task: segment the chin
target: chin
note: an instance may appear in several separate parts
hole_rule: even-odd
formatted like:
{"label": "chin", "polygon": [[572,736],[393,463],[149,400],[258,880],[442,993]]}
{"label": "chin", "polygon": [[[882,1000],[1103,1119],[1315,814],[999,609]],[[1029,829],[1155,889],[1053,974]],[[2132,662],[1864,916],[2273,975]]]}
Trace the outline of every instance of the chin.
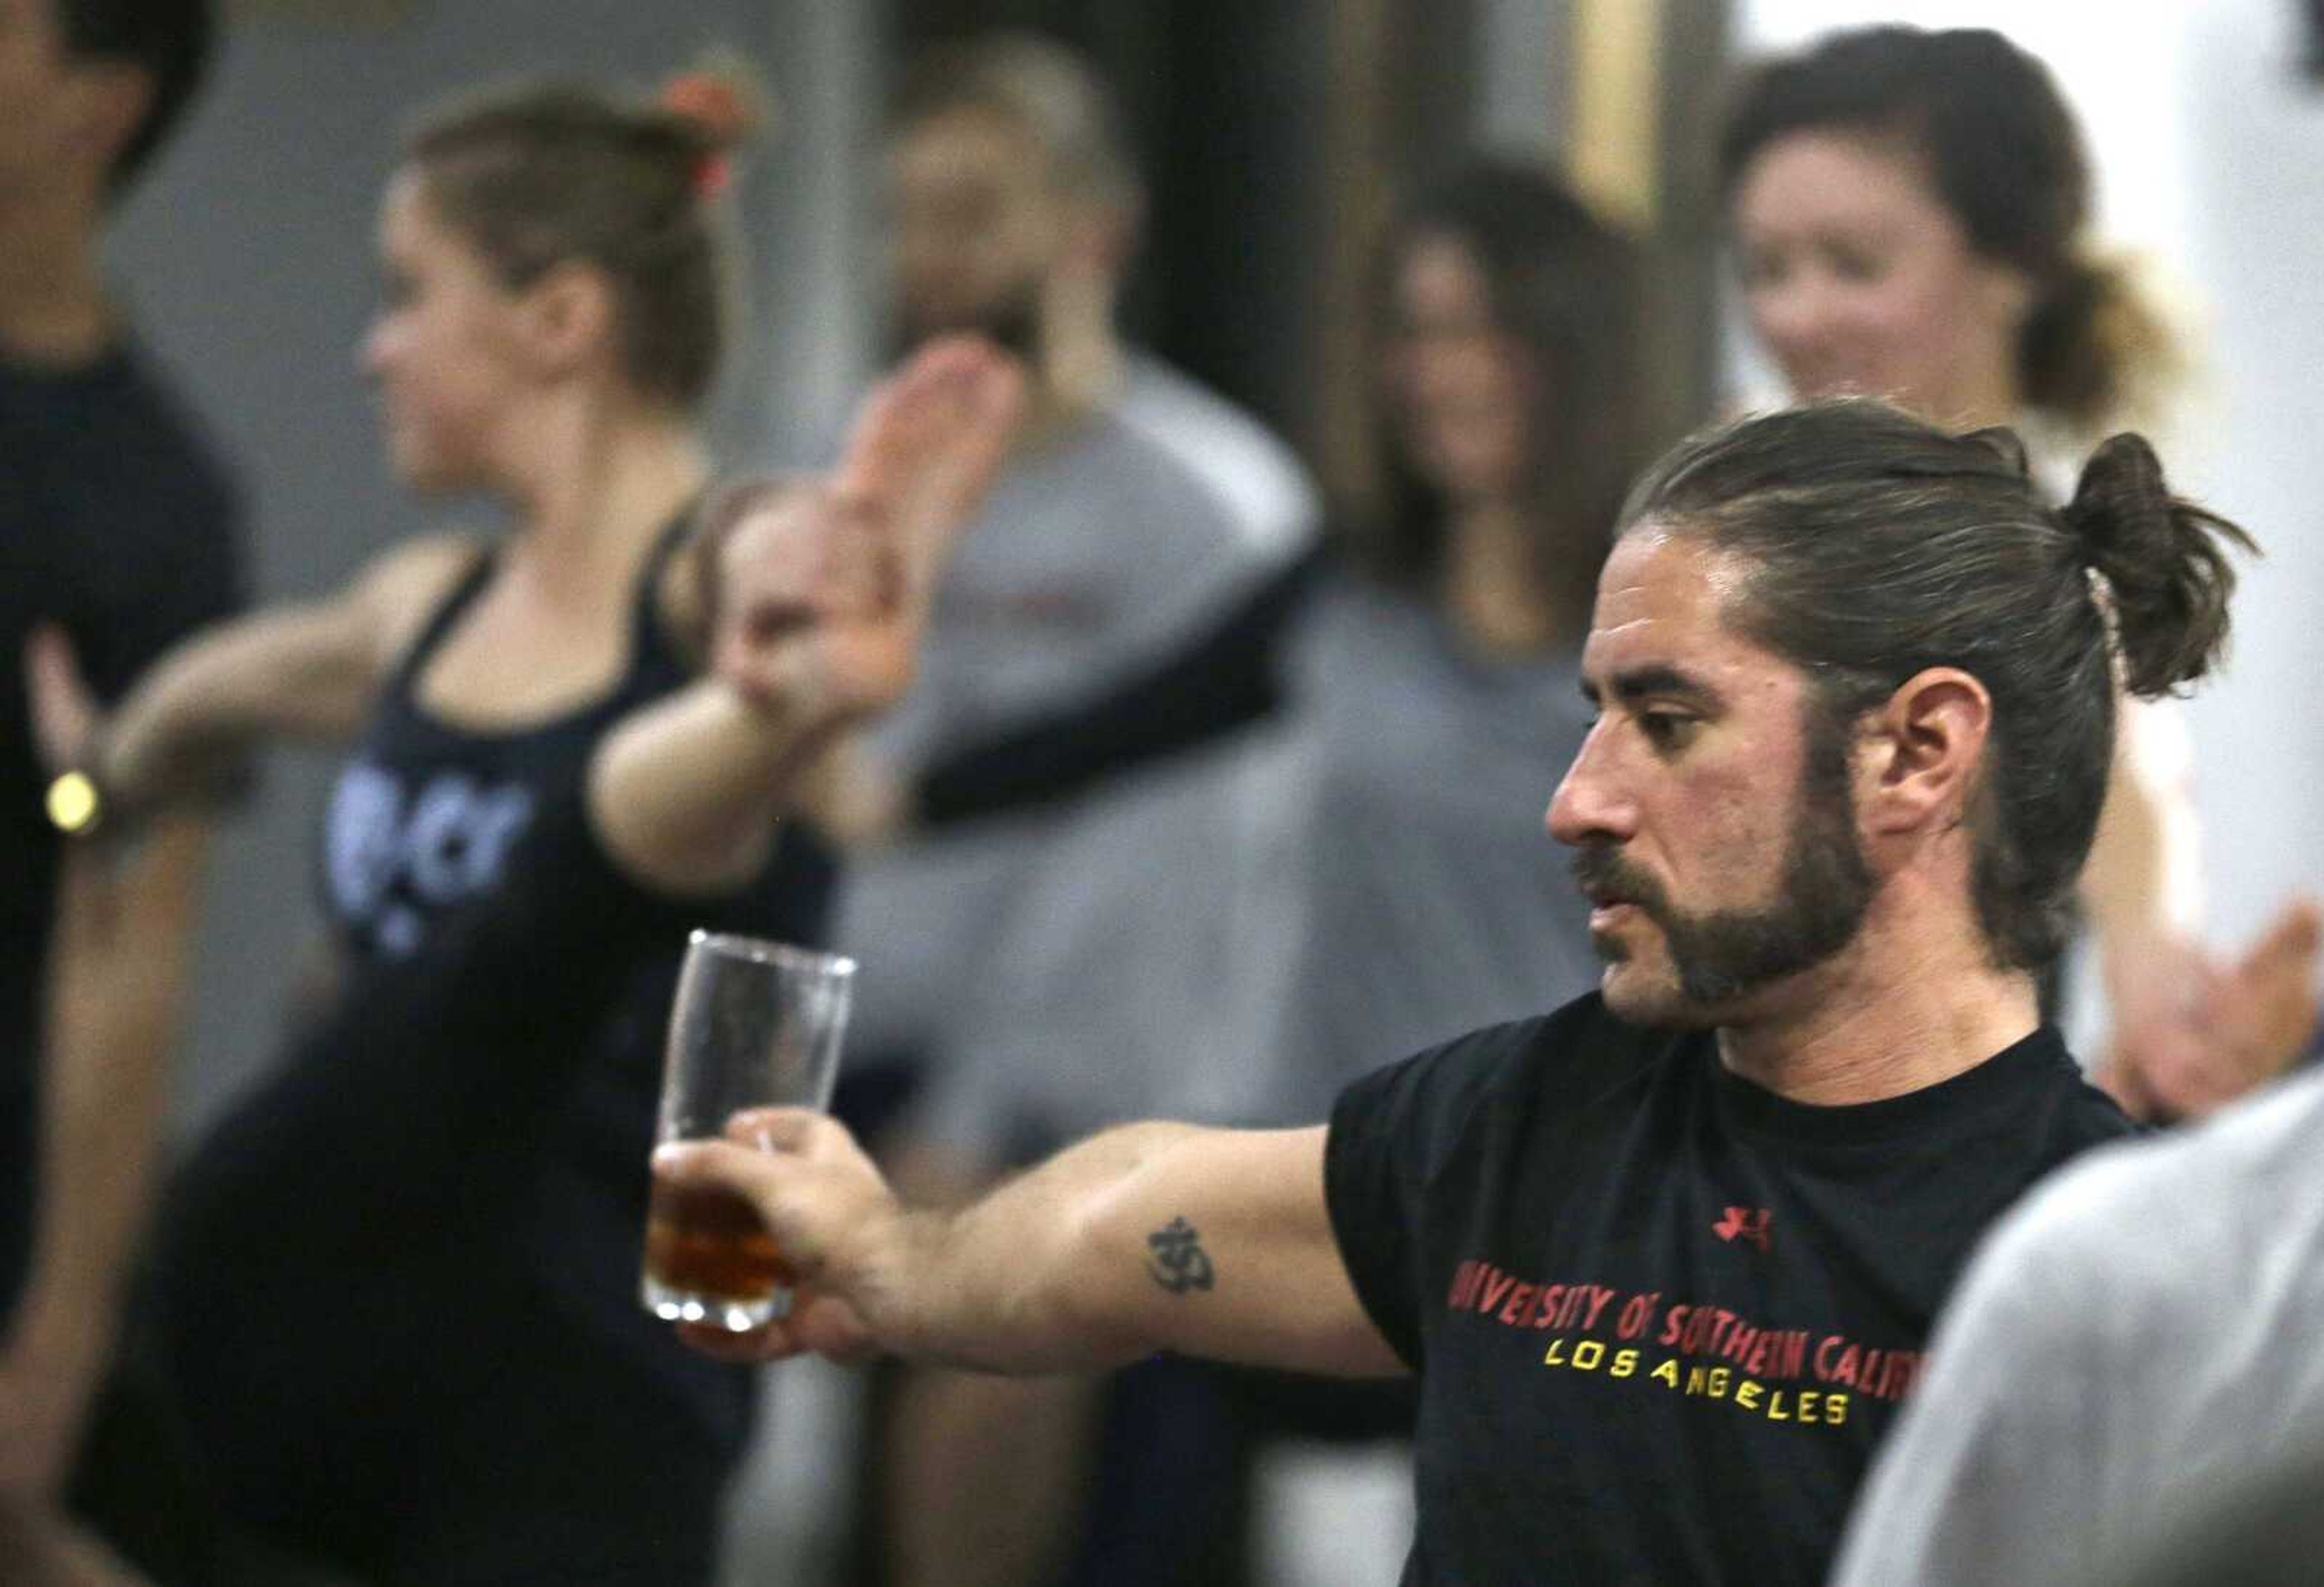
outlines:
{"label": "chin", "polygon": [[461,468],[439,455],[414,447],[397,445],[391,449],[390,466],[401,488],[420,497],[459,493],[475,489],[479,482],[473,470]]}
{"label": "chin", "polygon": [[1719,1023],[1713,1012],[1687,999],[1674,986],[1618,986],[1610,977],[1602,985],[1606,1005],[1616,1016],[1631,1024],[1657,1029],[1688,1031],[1711,1028]]}

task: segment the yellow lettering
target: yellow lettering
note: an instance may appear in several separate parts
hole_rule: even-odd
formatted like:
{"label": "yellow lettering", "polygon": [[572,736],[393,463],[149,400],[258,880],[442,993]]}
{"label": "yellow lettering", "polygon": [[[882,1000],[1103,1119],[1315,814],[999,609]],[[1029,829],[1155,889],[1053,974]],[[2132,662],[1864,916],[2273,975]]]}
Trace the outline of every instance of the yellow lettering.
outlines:
{"label": "yellow lettering", "polygon": [[1670,1357],[1654,1370],[1650,1376],[1665,1382],[1666,1386],[1675,1389],[1679,1386],[1678,1362],[1675,1357]]}
{"label": "yellow lettering", "polygon": [[1635,1349],[1624,1349],[1616,1355],[1609,1375],[1617,1379],[1626,1379],[1635,1374],[1639,1360],[1639,1353]]}
{"label": "yellow lettering", "polygon": [[1827,1422],[1832,1426],[1840,1426],[1846,1423],[1850,1397],[1842,1393],[1831,1393],[1826,1396]]}
{"label": "yellow lettering", "polygon": [[1818,1406],[1822,1397],[1818,1391],[1803,1391],[1799,1395],[1798,1408],[1799,1420],[1803,1424],[1819,1424]]}
{"label": "yellow lettering", "polygon": [[1566,1364],[1565,1340],[1562,1335],[1553,1339],[1549,1344],[1543,1359],[1545,1366],[1559,1366]]}
{"label": "yellow lettering", "polygon": [[1736,1396],[1736,1401],[1739,1408],[1748,1410],[1757,1408],[1764,1386],[1756,1381],[1747,1379],[1738,1386]]}
{"label": "yellow lettering", "polygon": [[1572,1364],[1577,1370],[1590,1371],[1597,1370],[1605,1356],[1605,1345],[1597,1340],[1587,1340],[1578,1345],[1573,1353]]}
{"label": "yellow lettering", "polygon": [[1791,1421],[1794,1417],[1786,1411],[1784,1391],[1778,1390],[1772,1393],[1767,1415],[1772,1421]]}
{"label": "yellow lettering", "polygon": [[1712,1369],[1709,1375],[1709,1395],[1714,1399],[1722,1399],[1726,1396],[1730,1376],[1730,1370],[1723,1365]]}

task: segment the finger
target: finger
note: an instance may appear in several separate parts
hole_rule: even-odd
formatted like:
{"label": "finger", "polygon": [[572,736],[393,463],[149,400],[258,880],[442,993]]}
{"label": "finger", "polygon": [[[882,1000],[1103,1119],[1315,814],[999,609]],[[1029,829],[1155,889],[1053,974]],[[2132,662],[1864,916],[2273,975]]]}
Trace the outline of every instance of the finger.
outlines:
{"label": "finger", "polygon": [[820,1295],[805,1286],[795,1291],[794,1310],[790,1324],[792,1340],[803,1349],[839,1362],[851,1363],[871,1359],[881,1353],[879,1344],[854,1308],[840,1298]]}
{"label": "finger", "polygon": [[98,713],[96,702],[82,676],[69,637],[60,625],[44,621],[27,635],[24,655],[29,703],[38,750],[51,771],[61,771],[79,763],[86,755]]}
{"label": "finger", "polygon": [[807,1152],[820,1126],[828,1122],[825,1116],[809,1108],[770,1105],[738,1111],[730,1117],[724,1130],[727,1140],[754,1147],[762,1151]]}
{"label": "finger", "polygon": [[750,1364],[783,1360],[802,1353],[804,1347],[782,1322],[774,1322],[754,1330],[737,1332],[703,1323],[681,1323],[675,1325],[677,1334],[687,1345],[704,1355],[729,1363]]}
{"label": "finger", "polygon": [[2315,899],[2302,894],[2290,902],[2278,913],[2265,932],[2245,956],[2244,967],[2264,973],[2275,972],[2315,959],[2324,949],[2324,912]]}
{"label": "finger", "polygon": [[698,1140],[667,1143],[655,1149],[650,1164],[655,1179],[674,1188],[717,1188],[730,1191],[750,1201],[763,1217],[780,1192],[785,1173],[774,1154],[724,1141]]}

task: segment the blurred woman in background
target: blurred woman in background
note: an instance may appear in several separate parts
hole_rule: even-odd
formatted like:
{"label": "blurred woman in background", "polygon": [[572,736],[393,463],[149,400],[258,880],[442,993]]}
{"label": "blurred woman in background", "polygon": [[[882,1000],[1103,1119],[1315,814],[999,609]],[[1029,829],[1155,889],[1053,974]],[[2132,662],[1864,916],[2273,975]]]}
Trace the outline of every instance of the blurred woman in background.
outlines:
{"label": "blurred woman in background", "polygon": [[[510,885],[509,859],[542,812],[571,805],[599,744],[624,716],[685,688],[699,670],[713,583],[696,532],[712,467],[699,422],[727,337],[730,274],[718,213],[733,144],[749,129],[745,83],[697,73],[651,104],[587,86],[531,85],[489,92],[429,115],[411,134],[380,206],[385,299],[363,348],[397,474],[420,495],[479,494],[507,509],[512,527],[496,541],[440,534],[396,546],[336,597],[259,613],[172,652],[124,703],[97,742],[98,784],[132,808],[158,804],[208,759],[273,737],[352,742],[324,820],[321,888],[347,996],[427,951],[444,920]],[[702,1583],[711,1575],[722,1489],[749,1437],[749,1379],[678,1348],[635,1299],[662,1023],[682,942],[673,932],[531,995],[593,1010],[586,1040],[491,1070],[376,1060],[340,1073],[343,1054],[310,1045],[202,1142],[164,1209],[151,1300],[160,1361],[199,1463],[237,1522],[281,1547],[381,1582]],[[821,940],[833,867],[810,834],[761,820],[659,880],[677,893],[715,891],[733,927],[809,945]],[[421,1172],[387,1163],[321,1191],[290,1165],[365,1156],[370,1136],[440,1143]]]}
{"label": "blurred woman in background", "polygon": [[[1886,397],[1951,430],[2008,425],[2027,440],[2036,475],[2064,494],[2067,463],[2106,432],[2154,413],[2185,365],[2165,320],[2124,268],[2092,251],[2090,171],[2079,127],[2044,67],[1995,32],[1882,26],[1841,32],[1757,69],[1730,108],[1720,149],[1720,174],[1750,326],[1798,398],[1849,392]],[[2200,949],[2200,875],[2185,722],[2175,706],[2128,703],[2104,821],[2081,888],[2113,1031],[2099,1078],[2136,1116],[2167,1118],[2206,1111],[2279,1071],[2299,1054],[2313,1022],[2319,919],[2309,900],[2289,904],[2243,960],[2215,967]]]}

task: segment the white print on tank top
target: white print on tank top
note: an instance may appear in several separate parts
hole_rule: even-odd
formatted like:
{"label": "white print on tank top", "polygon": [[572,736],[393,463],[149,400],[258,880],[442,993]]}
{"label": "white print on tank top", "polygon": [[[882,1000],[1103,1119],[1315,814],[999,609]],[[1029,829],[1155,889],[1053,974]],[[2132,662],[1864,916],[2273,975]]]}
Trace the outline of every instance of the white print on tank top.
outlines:
{"label": "white print on tank top", "polygon": [[385,957],[403,958],[419,948],[430,916],[495,884],[509,850],[533,814],[534,794],[521,784],[483,784],[466,773],[447,770],[432,775],[408,796],[403,780],[374,765],[358,760],[347,767],[336,784],[326,821],[327,876],[333,904],[346,926]]}

